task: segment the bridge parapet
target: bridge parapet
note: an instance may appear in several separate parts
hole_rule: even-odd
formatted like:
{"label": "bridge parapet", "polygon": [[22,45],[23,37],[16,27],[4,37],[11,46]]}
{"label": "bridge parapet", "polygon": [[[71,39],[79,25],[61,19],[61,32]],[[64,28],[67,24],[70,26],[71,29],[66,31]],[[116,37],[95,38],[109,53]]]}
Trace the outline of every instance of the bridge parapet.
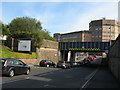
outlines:
{"label": "bridge parapet", "polygon": [[109,42],[59,42],[59,48],[60,52],[62,50],[66,51],[64,50],[71,51],[88,51],[86,52],[91,51],[91,52],[94,51],[101,52],[105,52],[105,50],[109,48],[110,44]]}

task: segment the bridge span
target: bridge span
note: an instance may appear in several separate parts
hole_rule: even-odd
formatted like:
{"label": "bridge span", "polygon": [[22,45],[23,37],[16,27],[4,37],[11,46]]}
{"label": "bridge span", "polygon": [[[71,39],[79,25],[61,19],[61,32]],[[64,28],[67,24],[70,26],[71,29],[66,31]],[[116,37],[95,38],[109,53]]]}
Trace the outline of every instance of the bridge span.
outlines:
{"label": "bridge span", "polygon": [[75,61],[75,53],[78,52],[104,52],[109,49],[110,45],[110,42],[59,42],[59,46],[60,56],[60,60],[67,61]]}

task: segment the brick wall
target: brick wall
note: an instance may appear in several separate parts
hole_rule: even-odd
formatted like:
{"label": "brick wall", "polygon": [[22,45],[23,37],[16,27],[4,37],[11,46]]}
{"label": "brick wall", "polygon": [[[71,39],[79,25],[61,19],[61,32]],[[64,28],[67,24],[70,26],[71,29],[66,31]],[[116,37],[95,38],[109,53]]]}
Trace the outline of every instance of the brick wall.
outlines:
{"label": "brick wall", "polygon": [[37,59],[18,59],[21,60],[25,63],[29,65],[35,65],[37,61]]}

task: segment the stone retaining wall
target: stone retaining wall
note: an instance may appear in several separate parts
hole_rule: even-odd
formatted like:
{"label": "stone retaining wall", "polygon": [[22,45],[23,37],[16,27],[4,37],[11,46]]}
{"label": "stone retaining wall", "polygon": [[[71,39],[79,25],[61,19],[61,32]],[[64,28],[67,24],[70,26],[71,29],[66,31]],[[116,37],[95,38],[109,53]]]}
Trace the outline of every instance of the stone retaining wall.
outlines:
{"label": "stone retaining wall", "polygon": [[38,54],[38,60],[37,65],[39,61],[40,62],[42,60],[50,60],[56,63],[58,62],[59,56],[58,50],[56,49],[42,48],[41,48],[37,50]]}
{"label": "stone retaining wall", "polygon": [[108,60],[109,66],[109,67],[111,71],[118,80],[120,81],[120,34],[119,36],[116,40],[114,44],[113,43],[109,51],[109,56],[108,54],[109,58],[109,62]]}
{"label": "stone retaining wall", "polygon": [[59,56],[58,46],[58,42],[48,40],[44,40],[43,43],[42,47],[39,49],[37,49],[38,57],[37,63],[35,64],[40,64],[38,63],[42,60],[50,60],[56,63],[58,62]]}

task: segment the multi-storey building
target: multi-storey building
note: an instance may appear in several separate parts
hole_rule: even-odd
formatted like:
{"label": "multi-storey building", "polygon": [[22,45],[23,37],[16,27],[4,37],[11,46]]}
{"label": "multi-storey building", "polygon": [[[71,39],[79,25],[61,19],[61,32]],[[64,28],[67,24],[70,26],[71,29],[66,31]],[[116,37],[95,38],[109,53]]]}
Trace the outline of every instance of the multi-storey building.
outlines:
{"label": "multi-storey building", "polygon": [[[81,31],[73,32],[62,34],[58,33],[54,34],[54,36],[58,41],[65,42],[109,42],[111,40],[116,40],[116,39],[120,33],[120,22],[119,22],[115,20],[107,19],[103,18],[103,19],[91,21],[89,24],[89,30],[85,31]],[[99,54],[106,55],[105,53],[101,53]],[[75,55],[80,54],[79,52]],[[92,53],[91,51],[91,54],[95,54],[96,53]],[[90,54],[90,52],[88,53]]]}
{"label": "multi-storey building", "polygon": [[118,30],[118,34],[120,34],[120,21],[118,21],[118,28],[117,26]]}
{"label": "multi-storey building", "polygon": [[89,25],[89,30],[92,34],[92,41],[95,42],[107,42],[111,40],[115,40],[118,36],[120,32],[120,26],[119,22],[115,21],[117,20],[113,20],[102,18],[104,19],[99,20],[95,20],[90,22]]}
{"label": "multi-storey building", "polygon": [[61,34],[59,33],[55,33],[53,37],[58,41],[60,41]]}
{"label": "multi-storey building", "polygon": [[67,42],[91,42],[91,32],[87,31],[78,31],[76,32],[72,32],[63,34],[57,33],[54,34],[54,36],[58,41]]}
{"label": "multi-storey building", "polygon": [[103,18],[103,19],[91,21],[89,24],[89,30],[83,31],[79,31],[67,33],[63,34],[57,33],[54,34],[54,37],[59,41],[63,41],[61,42],[66,41],[67,43],[67,41],[71,42],[75,41],[76,42],[109,42],[111,40],[115,40],[118,36],[120,33],[120,24],[119,22],[115,20],[107,19]]}

